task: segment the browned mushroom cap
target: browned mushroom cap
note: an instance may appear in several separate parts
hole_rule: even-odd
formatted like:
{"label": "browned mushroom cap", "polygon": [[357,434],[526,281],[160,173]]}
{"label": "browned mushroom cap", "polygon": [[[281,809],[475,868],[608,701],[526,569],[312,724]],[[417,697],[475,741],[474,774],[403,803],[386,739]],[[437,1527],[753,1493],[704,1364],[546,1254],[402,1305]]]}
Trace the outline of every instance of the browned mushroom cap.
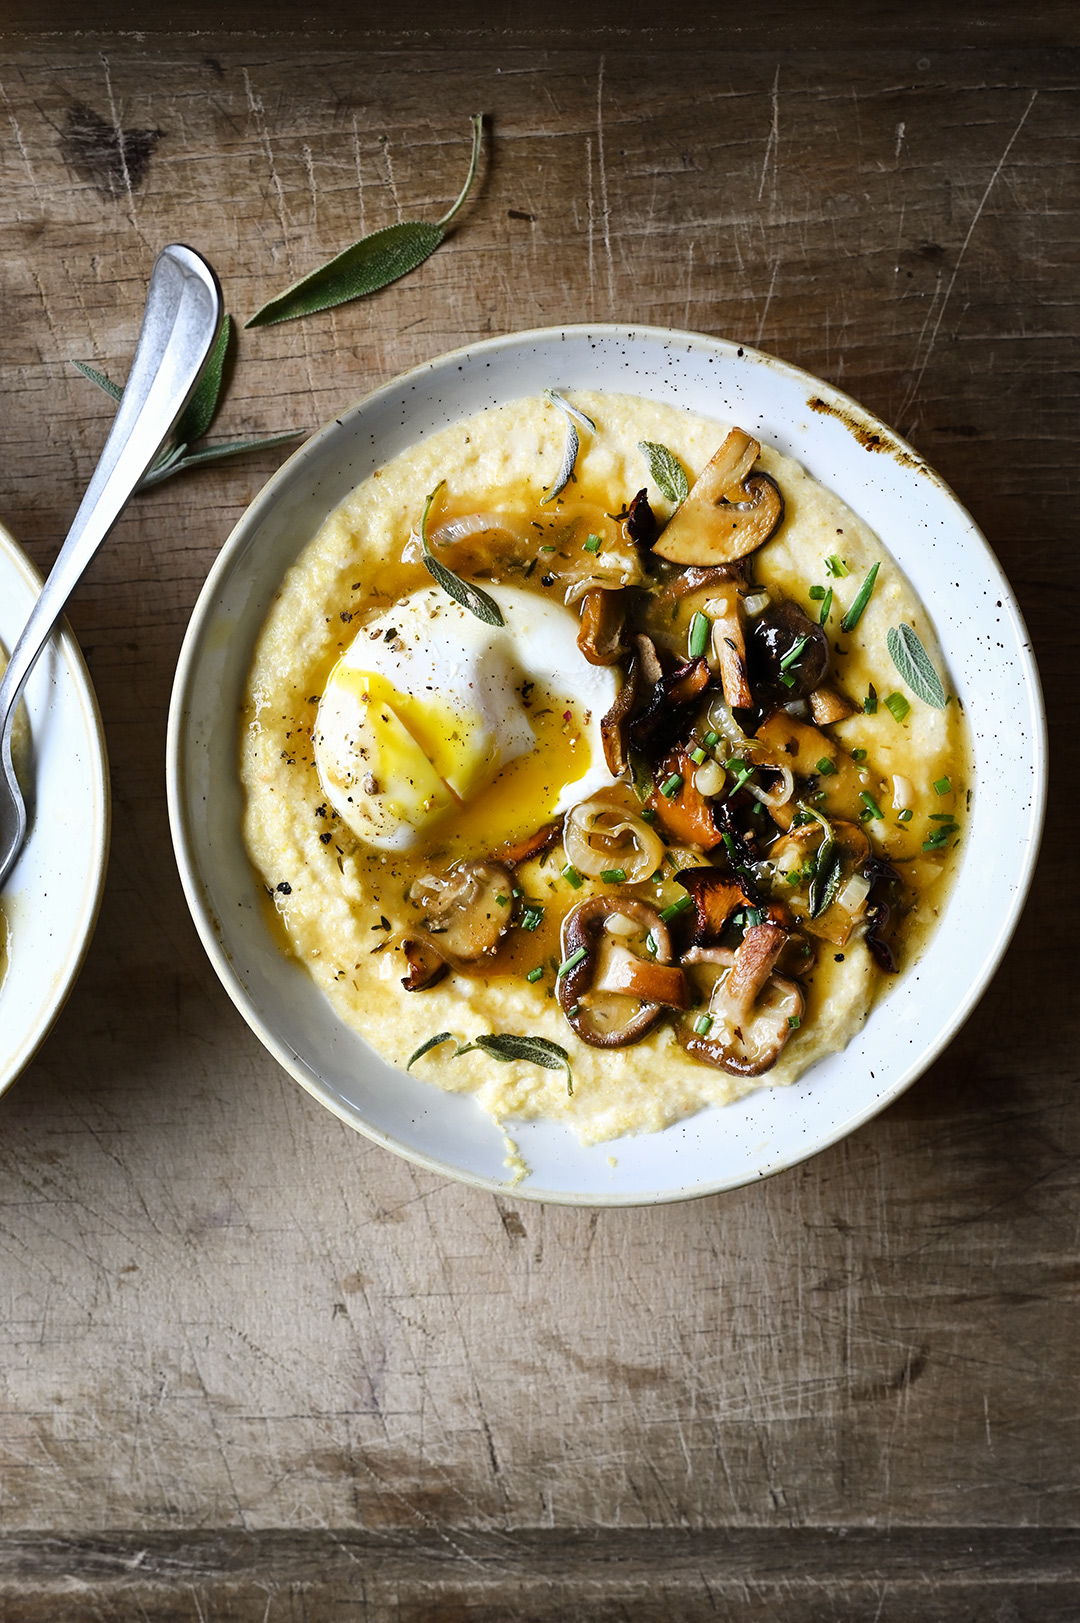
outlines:
{"label": "browned mushroom cap", "polygon": [[[680,969],[673,969],[670,933],[657,912],[646,904],[630,896],[597,896],[582,902],[565,917],[562,929],[563,962],[571,964],[558,980],[558,998],[566,1018],[577,1035],[589,1045],[605,1048],[624,1047],[639,1040],[660,1021],[665,1006],[687,1007],[686,981]],[[655,964],[628,952],[623,940],[606,935],[607,922],[617,916],[630,920],[642,934],[649,933],[656,945]]]}
{"label": "browned mushroom cap", "polygon": [[696,481],[689,494],[654,545],[654,554],[678,564],[707,565],[730,563],[756,550],[772,535],[783,518],[784,504],[780,490],[767,474],[750,472],[761,448],[757,442],[740,429],[733,429]]}
{"label": "browned mushroom cap", "polygon": [[429,988],[445,977],[449,969],[448,965],[429,943],[406,937],[401,944],[408,967],[408,974],[400,981],[405,990],[412,992]]}
{"label": "browned mushroom cap", "polygon": [[581,600],[581,623],[577,639],[578,646],[588,662],[595,665],[608,666],[617,662],[627,651],[623,637],[625,622],[625,605],[622,590],[596,587],[585,592]]}
{"label": "browned mushroom cap", "polygon": [[813,722],[818,726],[825,726],[847,718],[854,713],[855,707],[828,684],[820,686],[810,693],[808,701]]}
{"label": "browned mushroom cap", "polygon": [[[774,972],[774,965],[787,940],[787,932],[768,922],[751,928],[714,985],[707,1012],[712,1023],[706,1033],[697,1032],[692,1025],[681,1023],[676,1031],[681,1044],[696,1057],[738,1076],[758,1076],[774,1066],[804,1009],[803,993],[796,983]],[[702,963],[725,964],[723,949],[694,948],[683,957],[684,964]]]}
{"label": "browned mushroom cap", "polygon": [[425,910],[421,924],[431,937],[433,949],[452,963],[467,963],[494,952],[511,923],[512,911],[511,897],[513,881],[506,867],[491,861],[470,861],[457,864],[442,875],[428,874],[415,881],[409,892],[409,899]]}

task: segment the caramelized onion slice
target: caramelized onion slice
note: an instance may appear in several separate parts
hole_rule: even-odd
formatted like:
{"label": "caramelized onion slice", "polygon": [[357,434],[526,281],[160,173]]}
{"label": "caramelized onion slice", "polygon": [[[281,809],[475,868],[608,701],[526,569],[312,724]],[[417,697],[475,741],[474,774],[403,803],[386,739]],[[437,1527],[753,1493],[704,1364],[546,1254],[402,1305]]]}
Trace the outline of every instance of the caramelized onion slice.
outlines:
{"label": "caramelized onion slice", "polygon": [[567,814],[564,826],[563,843],[568,863],[589,877],[598,877],[604,872],[619,868],[625,873],[627,883],[637,883],[649,876],[663,862],[664,842],[652,827],[631,812],[599,796],[579,804]]}

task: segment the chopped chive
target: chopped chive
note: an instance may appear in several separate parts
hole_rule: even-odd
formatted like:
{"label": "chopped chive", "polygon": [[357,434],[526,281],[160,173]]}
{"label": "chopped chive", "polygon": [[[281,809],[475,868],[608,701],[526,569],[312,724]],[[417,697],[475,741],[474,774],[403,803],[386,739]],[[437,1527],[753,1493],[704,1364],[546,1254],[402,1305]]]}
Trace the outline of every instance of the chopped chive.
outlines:
{"label": "chopped chive", "polygon": [[833,596],[833,592],[831,587],[826,594],[823,601],[819,617],[819,625],[823,627],[825,626],[832,608]]}
{"label": "chopped chive", "polygon": [[599,552],[602,544],[602,538],[594,534],[590,534],[584,543],[584,549],[588,552],[595,554]]}
{"label": "chopped chive", "polygon": [[521,923],[524,930],[535,931],[543,920],[544,912],[543,908],[529,907],[524,914]]}
{"label": "chopped chive", "polygon": [[860,797],[870,814],[871,818],[878,819],[883,819],[883,814],[879,806],[873,796],[866,791],[861,791]]}
{"label": "chopped chive", "polygon": [[809,640],[809,635],[802,635],[780,660],[780,669],[783,673],[796,663],[801,656]]}
{"label": "chopped chive", "polygon": [[947,841],[953,831],[949,829],[942,828],[937,830],[926,840],[922,844],[922,850],[927,851],[941,848]]}
{"label": "chopped chive", "polygon": [[749,908],[745,910],[745,923],[746,927],[751,927],[759,925],[762,921],[762,912],[758,909]]}
{"label": "chopped chive", "polygon": [[835,775],[837,769],[833,761],[826,757],[822,757],[816,764],[816,769],[819,774],[823,776]]}
{"label": "chopped chive", "polygon": [[621,868],[616,868],[601,871],[600,877],[603,882],[607,884],[620,884],[626,882],[626,872]]}
{"label": "chopped chive", "polygon": [[898,813],[898,821],[902,823],[908,822],[912,819],[913,813],[911,809],[905,808]]}
{"label": "chopped chive", "polygon": [[523,898],[524,893],[520,887],[514,887],[512,890],[512,896],[517,899]]}
{"label": "chopped chive", "polygon": [[826,558],[826,567],[829,574],[835,578],[843,578],[850,574],[850,570],[844,561],[836,555],[831,555]]}
{"label": "chopped chive", "polygon": [[559,965],[557,972],[557,979],[561,979],[588,956],[586,947],[580,947]]}
{"label": "chopped chive", "polygon": [[505,907],[509,902],[510,898],[501,894],[497,894],[495,899],[498,905]]}
{"label": "chopped chive", "polygon": [[822,586],[814,584],[810,587],[808,594],[810,599],[814,601],[822,601],[826,596],[826,589]]}
{"label": "chopped chive", "polygon": [[547,553],[553,553],[558,549],[553,545],[541,545],[539,551]]}
{"label": "chopped chive", "polygon": [[642,808],[638,814],[642,820],[652,824],[656,819],[656,812],[651,808]]}
{"label": "chopped chive", "polygon": [[660,912],[659,917],[666,924],[689,908],[693,906],[693,898],[688,894],[681,897]]}
{"label": "chopped chive", "polygon": [[863,702],[863,711],[867,714],[876,714],[878,706],[878,696],[873,684],[869,684],[868,688],[868,692]]}
{"label": "chopped chive", "polygon": [[795,684],[796,678],[793,674],[783,671],[779,673],[779,679],[787,688],[793,688]]}
{"label": "chopped chive", "polygon": [[529,983],[534,983],[540,980],[544,974],[544,967],[541,965],[534,968],[528,972],[526,978]]}
{"label": "chopped chive", "polygon": [[867,751],[861,748],[857,748],[852,750],[851,754],[854,761],[859,762],[864,762],[867,758]]}
{"label": "chopped chive", "polygon": [[652,956],[656,956],[658,949],[658,941],[651,930],[645,937],[645,945],[647,950]]}
{"label": "chopped chive", "polygon": [[690,759],[697,765],[704,763],[707,757],[705,750],[699,747],[693,750],[690,755]]}
{"label": "chopped chive", "polygon": [[726,770],[735,774],[735,781],[726,798],[730,798],[754,775],[755,767],[751,764],[736,758],[726,763]]}
{"label": "chopped chive", "polygon": [[697,658],[705,653],[709,638],[710,628],[710,622],[707,616],[700,612],[695,612],[691,620],[689,631],[688,651],[690,658]]}
{"label": "chopped chive", "polygon": [[878,573],[880,564],[875,563],[866,576],[851,606],[841,620],[841,630],[845,633],[855,629],[870,599]]}
{"label": "chopped chive", "polygon": [[683,778],[681,774],[677,773],[672,773],[661,786],[661,792],[665,797],[670,798],[674,797],[679,791],[683,784]]}
{"label": "chopped chive", "polygon": [[940,797],[951,792],[951,783],[949,777],[945,776],[934,783],[935,791]]}
{"label": "chopped chive", "polygon": [[561,871],[562,877],[566,879],[569,885],[574,889],[580,888],[583,882],[583,877],[572,864],[567,864]]}
{"label": "chopped chive", "polygon": [[790,1029],[794,1030],[799,1028],[801,1024],[801,1017],[797,1015],[788,1017],[788,1025]]}
{"label": "chopped chive", "polygon": [[798,870],[794,870],[787,873],[785,877],[788,884],[793,887],[799,884],[800,880],[800,874]]}
{"label": "chopped chive", "polygon": [[707,1014],[699,1017],[694,1023],[693,1029],[696,1034],[702,1036],[707,1036],[709,1033],[713,1024],[713,1018]]}
{"label": "chopped chive", "polygon": [[574,1004],[568,1011],[568,1017],[572,1019],[577,1017],[580,1012],[581,1007],[580,1004]]}
{"label": "chopped chive", "polygon": [[885,706],[898,724],[904,721],[910,710],[910,705],[905,696],[898,692],[892,692],[884,701]]}
{"label": "chopped chive", "polygon": [[715,730],[710,730],[704,735],[703,744],[706,749],[714,747],[719,741],[719,735]]}
{"label": "chopped chive", "polygon": [[867,822],[872,819],[873,815],[868,809],[864,808],[859,814],[859,818],[860,822]]}
{"label": "chopped chive", "polygon": [[955,815],[952,813],[940,813],[938,814],[929,814],[929,820],[945,823],[955,823]]}

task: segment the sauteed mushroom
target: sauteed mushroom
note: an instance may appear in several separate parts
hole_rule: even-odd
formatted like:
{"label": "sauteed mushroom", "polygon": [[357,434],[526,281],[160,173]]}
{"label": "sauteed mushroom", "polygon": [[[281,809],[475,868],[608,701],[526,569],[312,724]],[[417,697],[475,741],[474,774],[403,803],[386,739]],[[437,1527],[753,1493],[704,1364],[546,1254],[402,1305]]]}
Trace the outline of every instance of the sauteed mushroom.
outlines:
{"label": "sauteed mushroom", "polygon": [[767,609],[755,622],[747,647],[747,660],[751,684],[760,702],[760,689],[767,690],[783,703],[806,697],[821,685],[828,671],[829,647],[825,633],[794,602],[782,602]]}
{"label": "sauteed mushroom", "polygon": [[676,882],[688,891],[693,901],[695,910],[694,946],[702,946],[716,941],[722,933],[731,914],[740,906],[755,906],[755,902],[746,895],[741,885],[714,865],[682,869],[675,877]]}
{"label": "sauteed mushroom", "polygon": [[421,925],[433,939],[430,944],[433,950],[453,964],[468,963],[495,952],[502,937],[510,926],[512,914],[511,898],[513,883],[508,869],[500,863],[485,861],[470,861],[457,864],[443,875],[427,874],[412,884],[409,899],[425,910]]}
{"label": "sauteed mushroom", "polygon": [[578,647],[590,664],[604,666],[615,664],[627,651],[623,638],[625,619],[624,600],[621,591],[595,586],[583,594],[581,601],[581,623],[577,639]]}
{"label": "sauteed mushroom", "polygon": [[449,966],[429,943],[406,937],[401,944],[408,967],[408,974],[400,981],[405,990],[410,992],[428,989],[444,978],[449,970]]}
{"label": "sauteed mushroom", "polygon": [[[558,1000],[575,1034],[591,1046],[606,1048],[625,1047],[639,1040],[659,1022],[665,1007],[686,1008],[689,998],[683,971],[673,964],[669,929],[654,909],[632,897],[596,896],[581,903],[568,914],[562,926],[562,948],[564,968],[558,981]],[[645,960],[626,948],[626,937],[609,934],[606,926],[614,920],[629,920],[641,935],[648,935],[656,945],[655,960]]]}
{"label": "sauteed mushroom", "polygon": [[709,1029],[701,1033],[681,1022],[677,1034],[684,1047],[697,1057],[739,1076],[758,1076],[773,1067],[804,1010],[803,993],[796,983],[774,972],[774,966],[786,942],[788,933],[775,924],[765,923],[748,929],[739,948],[732,954],[721,948],[694,947],[684,955],[683,964],[717,964],[723,969],[714,986],[708,1007]]}
{"label": "sauteed mushroom", "polygon": [[763,473],[750,474],[761,448],[757,442],[740,429],[733,429],[700,475],[685,500],[654,545],[654,554],[676,563],[703,565],[730,563],[756,550],[772,535],[783,518],[785,502],[773,478]]}

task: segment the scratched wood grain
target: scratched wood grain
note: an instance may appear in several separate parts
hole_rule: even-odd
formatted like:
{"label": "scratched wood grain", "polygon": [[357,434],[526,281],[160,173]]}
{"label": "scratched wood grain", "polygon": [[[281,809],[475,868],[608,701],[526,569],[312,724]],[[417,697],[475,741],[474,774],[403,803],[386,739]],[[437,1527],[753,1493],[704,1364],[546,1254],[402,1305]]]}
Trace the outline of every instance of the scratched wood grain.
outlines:
{"label": "scratched wood grain", "polygon": [[[1034,897],[996,983],[951,1049],[898,1105],[843,1145],[762,1186],[662,1211],[573,1212],[490,1198],[406,1166],[349,1131],[300,1091],[265,1055],[217,986],[186,915],[169,848],[162,780],[166,701],[185,621],[216,549],[276,462],[265,454],[166,483],[131,507],[71,610],[104,710],[116,797],[113,853],[102,918],[81,981],[40,1057],[0,1106],[0,1618],[491,1618],[672,1616],[1066,1619],[1077,1615],[1077,1124],[1072,765],[1061,768]],[[600,11],[583,36],[529,12],[485,27],[443,11],[352,39],[300,29],[275,7],[270,29],[141,32],[118,4],[112,34],[62,6],[0,18],[0,308],[0,516],[47,567],[104,441],[109,407],[70,361],[124,376],[154,249],[177,237],[209,253],[237,318],[365,229],[442,212],[461,184],[471,111],[491,119],[483,180],[456,232],[422,269],[374,299],[300,324],[242,334],[219,435],[314,427],[401,369],[485,334],[579,319],[667,323],[760,344],[843,386],[913,439],[973,510],[1012,577],[1035,637],[1061,760],[1075,728],[1078,42],[1061,9],[996,8],[962,38],[934,16],[921,45],[895,6],[837,41],[820,18],[792,44],[773,23],[729,38],[692,10],[668,33]]]}

